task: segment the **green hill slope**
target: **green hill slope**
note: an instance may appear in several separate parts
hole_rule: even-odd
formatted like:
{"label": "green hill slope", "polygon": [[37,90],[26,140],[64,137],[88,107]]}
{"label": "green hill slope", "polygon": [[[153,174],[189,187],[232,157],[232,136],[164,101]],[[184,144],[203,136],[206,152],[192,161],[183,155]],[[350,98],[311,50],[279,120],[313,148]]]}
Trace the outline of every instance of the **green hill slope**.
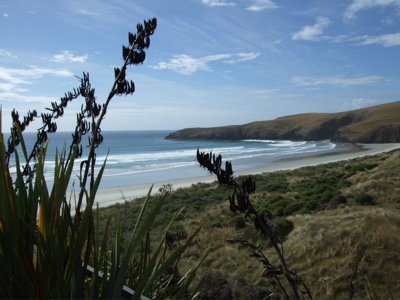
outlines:
{"label": "green hill slope", "polygon": [[253,122],[248,124],[209,128],[190,128],[179,130],[168,135],[165,139],[190,140],[205,140],[216,139],[220,140],[257,139],[286,140],[331,140],[335,142],[374,143],[396,143],[400,142],[400,102],[394,102],[376,106],[338,113],[310,113],[281,117],[274,120]]}

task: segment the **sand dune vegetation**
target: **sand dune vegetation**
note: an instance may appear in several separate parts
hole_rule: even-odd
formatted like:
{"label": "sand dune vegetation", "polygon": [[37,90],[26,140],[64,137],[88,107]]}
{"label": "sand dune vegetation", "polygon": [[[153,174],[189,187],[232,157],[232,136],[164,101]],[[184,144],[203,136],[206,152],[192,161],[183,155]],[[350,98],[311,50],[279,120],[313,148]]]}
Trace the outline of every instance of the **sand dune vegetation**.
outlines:
{"label": "sand dune vegetation", "polygon": [[[400,254],[400,241],[398,235],[400,231],[400,188],[398,184],[400,176],[400,150],[394,150],[390,152],[288,171],[279,171],[252,176],[257,183],[257,191],[251,199],[259,212],[266,216],[282,239],[284,252],[288,264],[304,281],[314,299],[364,299],[375,294],[381,299],[395,299],[399,297]],[[189,188],[180,188],[172,192],[156,221],[151,233],[155,242],[158,238],[158,233],[172,214],[183,206],[185,207],[170,234],[189,234],[205,221],[204,227],[198,236],[198,242],[189,249],[179,262],[179,271],[183,273],[191,268],[204,254],[209,253],[201,266],[196,280],[205,291],[199,299],[261,299],[269,295],[281,293],[268,277],[262,276],[266,268],[254,256],[254,248],[228,242],[234,238],[245,239],[260,249],[273,264],[279,264],[269,241],[254,229],[254,220],[230,211],[228,202],[229,190],[215,182],[194,184]],[[124,227],[129,228],[141,199],[100,209],[100,216],[124,216]]]}

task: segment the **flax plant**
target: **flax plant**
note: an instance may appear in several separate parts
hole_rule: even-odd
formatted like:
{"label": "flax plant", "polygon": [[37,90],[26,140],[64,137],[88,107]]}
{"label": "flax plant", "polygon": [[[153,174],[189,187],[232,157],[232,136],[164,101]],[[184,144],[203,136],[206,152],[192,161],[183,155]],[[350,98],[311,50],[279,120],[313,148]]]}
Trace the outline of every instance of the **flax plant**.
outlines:
{"label": "flax plant", "polygon": [[[115,79],[108,97],[103,105],[97,104],[93,89],[90,84],[89,75],[84,73],[78,88],[64,95],[60,103],[51,103],[50,113],[41,114],[43,125],[38,131],[37,138],[32,150],[28,152],[22,132],[38,117],[37,111],[29,112],[21,123],[17,111],[12,112],[13,124],[10,138],[5,142],[1,126],[1,108],[0,118],[0,298],[66,298],[79,299],[88,298],[111,299],[122,298],[145,299],[144,294],[152,298],[190,298],[196,294],[188,294],[188,288],[197,268],[185,275],[175,284],[171,284],[171,275],[166,271],[176,263],[192,242],[199,229],[186,239],[184,244],[170,253],[165,253],[163,239],[153,252],[147,247],[150,229],[168,195],[168,191],[160,192],[156,205],[149,210],[150,189],[136,221],[127,249],[122,252],[121,231],[118,223],[114,245],[110,250],[109,245],[111,217],[103,236],[99,236],[98,211],[93,206],[100,182],[106,165],[106,160],[95,175],[96,149],[103,141],[100,126],[112,98],[116,95],[129,95],[135,91],[134,83],[125,79],[127,66],[141,64],[145,59],[144,49],[150,46],[149,36],[153,34],[157,24],[156,18],[137,26],[137,34],[129,34],[129,47],[123,47],[123,65],[121,69],[115,68]],[[77,122],[70,147],[56,152],[53,184],[49,187],[44,172],[46,154],[49,141],[47,135],[57,131],[56,119],[63,115],[67,103],[80,97],[84,99],[81,112],[77,114]],[[81,138],[89,132],[89,155],[80,165],[79,186],[77,193],[69,193],[75,160],[82,155]],[[10,162],[13,158],[16,173],[12,175]]]}

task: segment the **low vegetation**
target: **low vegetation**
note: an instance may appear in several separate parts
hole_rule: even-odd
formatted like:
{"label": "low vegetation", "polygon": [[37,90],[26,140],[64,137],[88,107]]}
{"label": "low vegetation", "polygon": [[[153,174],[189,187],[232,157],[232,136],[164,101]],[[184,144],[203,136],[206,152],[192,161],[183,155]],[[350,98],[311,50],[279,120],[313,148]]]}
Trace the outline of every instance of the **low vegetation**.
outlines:
{"label": "low vegetation", "polygon": [[[400,274],[400,241],[398,235],[400,231],[400,150],[395,150],[387,153],[286,171],[279,171],[253,176],[258,190],[251,198],[258,212],[268,218],[282,241],[287,264],[304,280],[314,299],[363,299],[375,293],[381,298],[395,299],[399,297],[400,283],[397,279]],[[198,235],[198,243],[189,248],[180,261],[181,271],[189,270],[205,252],[209,253],[199,270],[199,275],[196,279],[206,291],[199,299],[261,299],[277,291],[276,286],[272,285],[269,278],[264,276],[265,268],[254,255],[254,249],[243,244],[228,242],[239,238],[259,247],[273,264],[279,264],[268,239],[255,230],[253,220],[230,211],[228,198],[231,192],[226,186],[215,183],[196,183],[189,188],[180,188],[173,191],[167,201],[162,214],[158,218],[153,232],[159,232],[165,223],[181,205],[186,205],[179,218],[180,230],[189,234],[205,221],[205,226]],[[131,201],[100,209],[100,215],[124,215],[124,211],[135,211],[142,199]]]}

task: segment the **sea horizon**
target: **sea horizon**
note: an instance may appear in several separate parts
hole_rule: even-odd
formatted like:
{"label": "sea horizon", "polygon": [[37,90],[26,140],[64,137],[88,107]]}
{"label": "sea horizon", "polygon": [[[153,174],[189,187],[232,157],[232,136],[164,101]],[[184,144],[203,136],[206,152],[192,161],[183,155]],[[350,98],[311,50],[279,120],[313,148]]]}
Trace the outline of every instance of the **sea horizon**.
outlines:
{"label": "sea horizon", "polygon": [[[210,175],[207,171],[201,168],[196,161],[196,153],[197,149],[217,155],[221,154],[223,161],[231,161],[235,172],[245,171],[279,163],[279,160],[298,158],[313,155],[321,155],[339,151],[349,151],[351,147],[347,144],[339,144],[328,141],[250,140],[245,140],[199,141],[166,140],[165,137],[175,130],[127,130],[125,131],[105,131],[101,133],[105,139],[96,151],[97,155],[96,159],[95,176],[107,157],[106,167],[100,185],[100,189],[131,185],[149,184],[173,180],[200,177]],[[56,149],[61,150],[64,145],[68,146],[71,140],[71,132],[64,131],[49,135],[49,149],[46,157],[45,172],[47,181],[51,184]],[[86,153],[87,137],[82,140],[84,151],[83,157],[77,159],[72,180],[77,184],[77,177],[79,173],[79,165],[85,158]],[[32,146],[36,138],[36,132],[28,132],[24,134],[28,148]]]}

